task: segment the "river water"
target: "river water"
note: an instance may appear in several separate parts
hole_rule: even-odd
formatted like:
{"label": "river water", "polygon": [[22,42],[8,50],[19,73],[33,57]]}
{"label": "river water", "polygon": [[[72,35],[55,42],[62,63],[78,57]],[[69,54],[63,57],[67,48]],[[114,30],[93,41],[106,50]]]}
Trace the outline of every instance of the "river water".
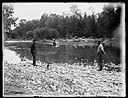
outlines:
{"label": "river water", "polygon": [[[37,61],[41,61],[43,64],[43,62],[48,63],[69,63],[69,64],[81,62],[94,62],[95,59],[97,62],[97,44],[84,45],[70,44],[61,44],[57,47],[52,46],[51,44],[45,43],[37,43],[36,48],[37,46]],[[18,55],[19,58],[25,58],[29,60],[32,60],[32,56],[30,52],[30,47],[32,43],[30,42],[21,42],[17,43],[9,43],[4,46],[7,47],[9,51],[14,51],[11,53]],[[104,47],[106,54],[104,57],[104,62],[107,63],[112,62],[116,64],[120,64],[120,49],[119,47],[115,47],[111,45],[106,45]],[[5,52],[6,56],[6,58],[10,58],[13,57],[9,55],[11,55],[10,53],[12,52]]]}

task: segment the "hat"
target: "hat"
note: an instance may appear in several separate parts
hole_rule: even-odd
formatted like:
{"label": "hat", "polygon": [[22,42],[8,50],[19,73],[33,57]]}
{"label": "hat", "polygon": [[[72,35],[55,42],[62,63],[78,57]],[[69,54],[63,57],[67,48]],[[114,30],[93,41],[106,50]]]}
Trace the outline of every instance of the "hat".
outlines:
{"label": "hat", "polygon": [[98,45],[102,42],[99,40],[98,43]]}

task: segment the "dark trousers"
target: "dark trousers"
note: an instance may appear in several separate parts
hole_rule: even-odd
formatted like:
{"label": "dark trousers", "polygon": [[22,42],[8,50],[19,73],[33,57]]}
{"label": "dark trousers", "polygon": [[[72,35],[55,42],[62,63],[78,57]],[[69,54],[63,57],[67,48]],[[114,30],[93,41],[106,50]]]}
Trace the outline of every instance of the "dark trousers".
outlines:
{"label": "dark trousers", "polygon": [[33,58],[33,65],[36,66],[36,58],[35,54],[32,54]]}
{"label": "dark trousers", "polygon": [[99,70],[102,70],[103,66],[103,54],[99,53],[98,56],[98,60]]}

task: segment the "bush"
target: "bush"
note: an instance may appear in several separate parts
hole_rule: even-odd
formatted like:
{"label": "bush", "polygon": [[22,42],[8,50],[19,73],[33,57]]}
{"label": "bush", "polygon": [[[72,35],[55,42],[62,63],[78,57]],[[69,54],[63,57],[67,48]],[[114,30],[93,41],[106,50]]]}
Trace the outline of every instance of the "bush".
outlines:
{"label": "bush", "polygon": [[55,29],[50,28],[46,27],[42,28],[40,28],[34,29],[34,35],[36,39],[40,39],[43,40],[44,38],[49,39],[56,38],[58,34],[58,31]]}
{"label": "bush", "polygon": [[35,36],[33,34],[35,33],[32,31],[27,31],[26,34],[27,39],[31,39]]}
{"label": "bush", "polygon": [[58,36],[58,31],[56,29],[50,28],[49,30],[48,39],[57,38]]}

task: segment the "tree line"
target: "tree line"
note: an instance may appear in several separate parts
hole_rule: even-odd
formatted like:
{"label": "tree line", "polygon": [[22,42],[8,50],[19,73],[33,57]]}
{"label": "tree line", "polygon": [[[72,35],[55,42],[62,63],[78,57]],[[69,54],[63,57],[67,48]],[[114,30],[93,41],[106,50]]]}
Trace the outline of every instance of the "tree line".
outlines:
{"label": "tree line", "polygon": [[[122,10],[121,6],[117,6],[116,9],[114,6],[108,7],[104,7],[102,12],[97,14],[93,14],[88,16],[87,17],[86,10],[83,15],[82,15],[81,11],[76,7],[78,6],[71,6],[70,10],[72,13],[72,15],[68,16],[69,15],[65,15],[49,14],[43,13],[40,19],[38,20],[25,21],[27,20],[22,18],[18,24],[15,24],[17,18],[14,18],[13,15],[14,12],[12,6],[11,8],[4,6],[3,7],[3,15],[2,13],[4,20],[4,29],[5,29],[4,33],[6,33],[7,38],[14,39],[30,39],[35,38],[38,40],[48,39],[57,38],[66,38],[81,37],[90,38],[88,37],[99,38],[112,38],[113,36],[113,31],[119,26],[121,17],[121,10]],[[13,30],[10,29],[11,25],[15,25],[17,27]]]}

